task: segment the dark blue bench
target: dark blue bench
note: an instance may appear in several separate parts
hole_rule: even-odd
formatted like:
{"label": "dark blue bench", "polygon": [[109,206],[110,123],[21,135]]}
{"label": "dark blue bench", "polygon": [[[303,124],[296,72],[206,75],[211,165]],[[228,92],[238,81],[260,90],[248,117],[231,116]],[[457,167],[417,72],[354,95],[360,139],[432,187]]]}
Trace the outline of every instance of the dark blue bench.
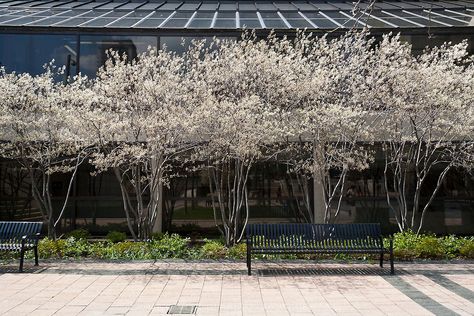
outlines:
{"label": "dark blue bench", "polygon": [[311,254],[315,253],[335,254],[339,253],[352,254],[357,253],[372,254],[376,254],[380,256],[380,267],[383,267],[384,254],[388,252],[390,262],[391,274],[394,274],[393,251],[393,242],[390,238],[389,248],[384,247],[383,238],[381,232],[380,224],[301,224],[286,223],[282,224],[248,224],[246,228],[247,260],[248,275],[251,275],[251,254]]}
{"label": "dark blue bench", "polygon": [[0,221],[0,251],[5,251],[20,252],[20,264],[19,271],[23,272],[24,255],[26,250],[33,250],[35,257],[35,266],[38,266],[38,243],[43,223],[41,222],[14,222]]}

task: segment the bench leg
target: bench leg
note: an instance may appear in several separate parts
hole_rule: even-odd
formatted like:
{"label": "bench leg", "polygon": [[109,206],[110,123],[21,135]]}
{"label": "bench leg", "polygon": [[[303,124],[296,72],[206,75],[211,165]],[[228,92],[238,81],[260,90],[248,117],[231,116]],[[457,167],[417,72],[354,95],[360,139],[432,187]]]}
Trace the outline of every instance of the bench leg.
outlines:
{"label": "bench leg", "polygon": [[379,263],[381,268],[383,268],[383,261],[384,257],[384,253],[383,250],[380,254],[380,262]]}
{"label": "bench leg", "polygon": [[25,251],[23,247],[20,252],[20,262],[19,271],[20,273],[23,272],[24,258]]}
{"label": "bench leg", "polygon": [[247,264],[248,274],[250,277],[251,273],[251,260],[250,249],[248,245],[247,246]]}
{"label": "bench leg", "polygon": [[38,250],[37,246],[35,246],[34,249],[35,262],[35,266],[38,266],[39,265]]}
{"label": "bench leg", "polygon": [[394,275],[394,262],[393,245],[393,241],[391,238],[390,243],[390,274],[393,275]]}

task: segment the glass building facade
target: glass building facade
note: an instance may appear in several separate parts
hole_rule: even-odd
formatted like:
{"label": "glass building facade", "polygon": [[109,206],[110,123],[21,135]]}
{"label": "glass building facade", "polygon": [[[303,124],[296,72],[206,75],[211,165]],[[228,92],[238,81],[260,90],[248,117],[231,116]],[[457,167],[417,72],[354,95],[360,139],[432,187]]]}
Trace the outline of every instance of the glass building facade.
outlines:
{"label": "glass building facade", "polygon": [[[392,1],[376,2],[370,11],[364,10],[366,3],[361,2],[359,12],[351,13],[352,1],[275,1],[176,2],[152,1],[49,1],[0,1],[0,65],[11,71],[39,74],[44,70],[44,65],[54,60],[55,66],[65,66],[64,79],[80,72],[92,77],[107,58],[107,49],[116,50],[132,58],[152,47],[166,48],[181,53],[192,39],[217,37],[238,38],[243,29],[256,29],[258,36],[265,37],[273,28],[278,35],[293,35],[297,28],[306,28],[318,34],[323,34],[329,31],[336,36],[350,28],[370,27],[372,35],[378,38],[383,34],[400,32],[402,40],[412,43],[414,55],[420,52],[427,46],[435,46],[447,42],[457,43],[467,39],[470,53],[474,53],[474,2],[467,1]],[[113,229],[126,229],[119,187],[113,174],[105,173],[92,178],[89,167],[85,166],[80,171],[74,184],[72,196],[61,228],[65,230],[83,226],[96,233]],[[303,221],[305,214],[304,193],[296,180],[289,176],[283,164],[273,162],[259,165],[252,170],[249,182],[250,216],[252,220],[268,222]],[[430,219],[425,229],[439,233],[474,234],[474,177],[459,170],[454,170],[447,178],[430,210]],[[381,222],[386,230],[393,230],[395,223],[387,205],[383,174],[383,161],[362,173],[350,173],[339,219],[340,222]],[[207,176],[200,171],[181,178],[176,178],[165,192],[164,213],[173,213],[173,222],[164,224],[175,230],[214,226]],[[39,217],[31,200],[27,178],[18,167],[4,160],[0,169],[0,219],[5,220]],[[51,189],[59,204],[67,189],[68,177],[55,176]],[[308,190],[312,189],[308,180]]]}

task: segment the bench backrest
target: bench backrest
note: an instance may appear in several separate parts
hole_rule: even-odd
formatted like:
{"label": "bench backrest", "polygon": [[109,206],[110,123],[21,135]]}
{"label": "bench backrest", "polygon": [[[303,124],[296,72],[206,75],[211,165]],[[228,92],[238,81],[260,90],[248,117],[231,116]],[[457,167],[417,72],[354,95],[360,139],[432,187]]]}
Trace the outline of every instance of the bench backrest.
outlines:
{"label": "bench backrest", "polygon": [[376,223],[336,224],[303,224],[286,223],[282,224],[248,224],[246,228],[246,232],[248,243],[255,248],[332,248],[341,249],[346,248],[350,249],[355,248],[380,248],[382,245],[382,241],[380,224]]}
{"label": "bench backrest", "polygon": [[41,232],[43,222],[32,222],[4,221],[0,221],[0,242],[4,243],[7,242],[11,243],[16,242],[20,242],[22,237],[26,235],[28,237],[26,241],[28,244],[35,240],[36,234]]}

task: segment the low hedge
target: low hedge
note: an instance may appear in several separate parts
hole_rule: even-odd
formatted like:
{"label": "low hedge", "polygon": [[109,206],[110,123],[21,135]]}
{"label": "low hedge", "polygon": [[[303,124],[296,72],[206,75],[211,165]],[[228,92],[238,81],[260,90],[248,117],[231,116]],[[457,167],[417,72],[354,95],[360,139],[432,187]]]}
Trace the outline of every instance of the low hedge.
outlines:
{"label": "low hedge", "polygon": [[[244,259],[246,255],[246,246],[244,242],[228,249],[220,240],[206,240],[200,245],[191,245],[189,238],[183,238],[176,234],[160,234],[148,242],[116,241],[122,238],[111,238],[105,241],[91,242],[84,238],[69,237],[65,239],[52,240],[47,238],[42,239],[39,244],[39,255],[43,259],[86,258],[100,259],[151,260],[171,258],[190,259]],[[452,236],[438,237],[434,235],[420,235],[410,232],[394,234],[394,254],[396,259],[402,260],[425,259],[474,259],[474,237],[460,237]],[[305,255],[261,255],[256,257],[263,258],[304,259],[350,259],[355,260],[378,259],[374,256],[360,255]],[[3,258],[10,258],[11,254],[3,253]],[[30,251],[27,256],[32,256]]]}

